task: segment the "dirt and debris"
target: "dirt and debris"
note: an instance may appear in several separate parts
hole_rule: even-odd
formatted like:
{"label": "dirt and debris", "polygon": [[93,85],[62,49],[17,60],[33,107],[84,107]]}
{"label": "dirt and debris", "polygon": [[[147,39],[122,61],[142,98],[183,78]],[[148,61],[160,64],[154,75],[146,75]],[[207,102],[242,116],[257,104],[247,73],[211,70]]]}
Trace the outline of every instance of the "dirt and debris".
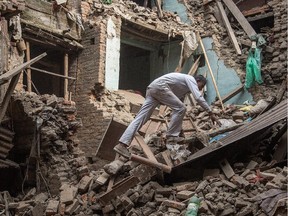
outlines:
{"label": "dirt and debris", "polygon": [[[216,151],[224,146],[220,140],[240,127],[244,127],[287,98],[286,68],[287,62],[287,2],[276,0],[268,1],[266,9],[274,12],[274,27],[265,26],[260,28],[260,32],[267,43],[261,47],[263,56],[262,69],[264,84],[253,87],[249,91],[253,93],[254,101],[239,105],[226,103],[224,110],[216,103],[212,105],[213,112],[220,120],[222,127],[213,124],[207,114],[201,107],[185,101],[187,110],[181,135],[185,138],[182,143],[166,143],[165,132],[170,119],[171,110],[163,105],[157,108],[150,119],[141,129],[131,144],[130,151],[132,155],[130,160],[117,155],[107,143],[100,143],[106,151],[111,151],[115,156],[115,160],[101,159],[86,158],[77,138],[77,130],[81,127],[85,127],[77,116],[76,102],[47,94],[41,95],[21,91],[14,94],[0,129],[0,170],[1,176],[0,215],[34,215],[126,215],[130,216],[163,215],[184,215],[190,198],[195,195],[201,199],[198,215],[233,215],[242,216],[247,215],[272,216],[287,215],[287,118],[268,126],[255,135],[255,139],[244,141],[252,143],[248,152],[239,147],[238,154],[221,153]],[[81,1],[82,21],[92,26],[107,22],[108,16],[121,17],[122,22],[133,23],[165,35],[166,41],[176,37],[181,38],[184,31],[198,31],[202,37],[210,35],[213,39],[213,49],[225,64],[234,68],[243,84],[245,77],[245,66],[249,50],[252,42],[239,23],[227,12],[237,40],[241,47],[241,57],[236,53],[228,36],[227,30],[220,19],[215,1],[183,0],[191,23],[183,23],[177,13],[164,11],[160,18],[157,8],[142,7],[132,1],[113,1],[112,5],[99,0]],[[101,83],[96,83],[88,98],[90,104],[106,118],[111,118],[125,128],[137,113],[144,99],[138,92],[112,91],[105,89]],[[19,50],[19,44],[24,42],[21,33],[19,13],[25,9],[24,1],[20,0],[0,1],[1,23],[1,41],[11,49],[10,53],[0,45],[1,56],[5,56],[6,62],[1,61],[0,76],[23,60],[24,49]],[[193,155],[211,146],[213,155],[217,155],[217,160],[209,161],[208,157],[196,168],[180,166],[194,159]],[[113,136],[109,138],[111,143],[119,141]],[[8,19],[11,23],[9,32],[3,27],[8,26]],[[67,1],[56,1],[64,5]]]}
{"label": "dirt and debris", "polygon": [[[31,155],[35,154],[35,148],[40,148],[36,157],[38,181],[35,188],[28,187],[16,197],[12,197],[7,191],[1,192],[0,201],[1,211],[14,215],[141,215],[184,215],[190,197],[196,195],[202,199],[198,215],[275,215],[282,215],[287,212],[287,198],[286,194],[287,182],[287,167],[272,166],[265,159],[269,145],[269,140],[263,140],[261,146],[241,160],[233,161],[231,166],[227,160],[225,165],[205,169],[202,177],[198,175],[198,180],[179,182],[164,182],[158,169],[119,157],[114,161],[105,165],[102,169],[94,170],[77,145],[77,128],[81,126],[81,122],[77,118],[77,111],[74,103],[52,95],[45,95],[39,96],[33,93],[20,93],[13,96],[13,107],[17,107],[18,113],[11,109],[15,116],[22,115],[34,122],[40,137],[41,148],[31,142]],[[193,146],[195,139],[184,148],[185,144],[175,145],[170,150],[161,139],[161,133],[166,130],[160,127],[151,134],[146,133],[145,141],[159,162],[173,167],[186,160],[192,152],[185,154],[188,149],[195,151],[199,148],[203,148],[208,143],[203,143],[203,139],[197,139],[203,146]],[[223,116],[216,105],[213,110],[222,120],[223,124],[229,125],[235,119],[242,123],[249,118],[249,113],[239,110],[244,107],[227,107],[226,112]],[[207,116],[200,107],[196,106],[188,110],[186,117],[193,117],[196,121],[196,127],[202,132],[217,130],[211,122],[207,124]],[[131,152],[144,157],[142,148],[136,143],[132,143]],[[188,137],[193,137],[197,131],[190,126],[183,127],[184,134]],[[169,109],[165,109],[164,117],[169,119]],[[151,117],[152,121],[158,120],[159,116]],[[110,98],[114,93],[110,92],[106,97]],[[31,157],[27,165],[32,166]],[[270,201],[275,205],[269,205]],[[161,120],[164,126],[165,121]],[[278,124],[278,128],[282,127]]]}

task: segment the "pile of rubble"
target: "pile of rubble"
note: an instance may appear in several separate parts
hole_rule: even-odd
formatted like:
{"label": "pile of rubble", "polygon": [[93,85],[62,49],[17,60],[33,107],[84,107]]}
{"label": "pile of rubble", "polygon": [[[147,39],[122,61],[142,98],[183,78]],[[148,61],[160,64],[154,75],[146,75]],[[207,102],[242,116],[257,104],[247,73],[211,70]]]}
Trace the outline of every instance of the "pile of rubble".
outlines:
{"label": "pile of rubble", "polygon": [[[202,180],[171,183],[164,181],[161,167],[156,168],[117,156],[114,161],[105,165],[102,170],[91,170],[90,165],[83,153],[78,147],[76,132],[81,123],[76,117],[76,109],[74,103],[52,95],[37,96],[33,93],[21,93],[14,95],[13,103],[20,103],[25,115],[33,120],[40,137],[39,145],[32,143],[33,154],[41,153],[36,157],[36,188],[25,189],[26,194],[20,194],[14,198],[6,191],[0,193],[0,211],[9,215],[134,215],[184,215],[190,198],[195,195],[202,199],[198,215],[262,215],[286,212],[287,167],[267,168],[268,162],[260,158],[261,152],[249,156],[249,163],[239,161],[235,162],[229,173],[221,168],[205,169]],[[132,143],[130,151],[139,157],[145,157],[149,148],[160,164],[173,167],[184,161],[188,157],[178,157],[179,149],[175,151],[177,157],[173,157],[173,150],[168,150],[161,138],[171,110],[161,107],[142,130],[142,135],[146,133],[144,137],[140,136]],[[202,146],[195,146],[195,139],[188,140],[188,145],[182,144],[188,152],[192,146],[194,151],[208,144],[207,140],[195,135],[215,131],[215,126],[211,123],[203,125],[204,121],[209,122],[205,112],[199,107],[195,106],[188,109],[185,119],[191,123],[191,117],[197,124],[183,127],[183,134],[197,137]],[[224,116],[216,106],[212,110],[220,117],[234,119],[239,125],[250,116],[236,107],[228,107]],[[156,129],[151,122],[161,122]],[[266,202],[271,202],[274,206],[269,206]],[[120,95],[111,93],[107,94],[113,96]]]}
{"label": "pile of rubble", "polygon": [[157,9],[156,11],[147,7],[143,7],[132,1],[115,1],[110,5],[104,4],[103,1],[97,0],[99,1],[82,1],[81,4],[82,12],[82,16],[84,21],[88,21],[92,24],[102,20],[103,17],[112,16],[120,16],[128,20],[132,20],[145,25],[149,25],[153,28],[162,30],[166,30],[168,29],[171,34],[181,34],[185,30],[191,30],[192,28],[190,25],[183,23],[178,15],[167,11],[163,11],[163,17],[160,19],[157,13]]}

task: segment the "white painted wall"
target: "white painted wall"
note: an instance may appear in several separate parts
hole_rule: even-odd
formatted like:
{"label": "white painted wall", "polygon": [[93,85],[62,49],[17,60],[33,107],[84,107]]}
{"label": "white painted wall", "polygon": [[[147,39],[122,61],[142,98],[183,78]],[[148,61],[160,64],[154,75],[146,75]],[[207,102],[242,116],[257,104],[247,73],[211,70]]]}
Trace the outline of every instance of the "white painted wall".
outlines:
{"label": "white painted wall", "polygon": [[120,61],[120,40],[121,39],[116,36],[116,27],[114,23],[110,17],[108,20],[107,26],[107,30],[106,51],[106,62],[105,69],[106,67],[105,76],[105,86],[107,89],[114,90],[118,90],[119,81]]}

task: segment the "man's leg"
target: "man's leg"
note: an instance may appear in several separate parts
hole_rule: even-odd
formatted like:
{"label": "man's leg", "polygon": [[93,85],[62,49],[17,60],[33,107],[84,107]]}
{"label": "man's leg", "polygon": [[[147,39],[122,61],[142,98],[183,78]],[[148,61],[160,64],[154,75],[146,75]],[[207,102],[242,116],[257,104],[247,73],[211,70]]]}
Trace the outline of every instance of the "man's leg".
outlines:
{"label": "man's leg", "polygon": [[127,149],[127,148],[130,144],[136,132],[148,121],[154,110],[159,103],[157,100],[150,95],[150,90],[147,90],[147,92],[145,100],[143,104],[135,118],[129,125],[122,135],[119,140],[120,143],[114,147],[114,150],[120,154],[126,157],[129,157],[129,153]]}
{"label": "man's leg", "polygon": [[135,118],[129,125],[121,137],[119,141],[124,144],[129,145],[131,142],[136,132],[148,121],[154,110],[159,103],[159,102],[152,97],[147,93],[147,95],[145,100],[143,104]]}
{"label": "man's leg", "polygon": [[165,87],[160,90],[156,92],[151,92],[151,95],[157,99],[161,103],[168,106],[172,109],[172,114],[171,118],[166,135],[169,136],[179,136],[182,127],[182,123],[186,110],[184,103],[171,91],[169,87]]}

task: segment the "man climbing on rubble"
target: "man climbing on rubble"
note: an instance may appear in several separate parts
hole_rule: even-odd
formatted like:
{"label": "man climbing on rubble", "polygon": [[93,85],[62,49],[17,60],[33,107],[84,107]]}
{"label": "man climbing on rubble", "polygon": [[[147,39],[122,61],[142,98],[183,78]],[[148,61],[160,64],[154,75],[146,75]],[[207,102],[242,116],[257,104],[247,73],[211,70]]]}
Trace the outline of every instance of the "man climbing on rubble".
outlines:
{"label": "man climbing on rubble", "polygon": [[179,136],[182,127],[182,123],[186,110],[183,100],[186,94],[191,92],[199,105],[207,111],[212,121],[221,124],[212,112],[209,106],[203,97],[200,92],[206,84],[206,79],[201,74],[195,77],[185,74],[173,72],[164,75],[156,79],[147,87],[146,96],[145,100],[140,110],[134,119],[127,128],[121,137],[118,144],[114,147],[114,151],[125,157],[129,158],[130,154],[127,148],[130,144],[135,134],[149,119],[153,112],[156,107],[160,104],[166,105],[172,109],[172,113],[171,118],[166,134],[166,138],[167,142],[178,142],[182,140]]}

